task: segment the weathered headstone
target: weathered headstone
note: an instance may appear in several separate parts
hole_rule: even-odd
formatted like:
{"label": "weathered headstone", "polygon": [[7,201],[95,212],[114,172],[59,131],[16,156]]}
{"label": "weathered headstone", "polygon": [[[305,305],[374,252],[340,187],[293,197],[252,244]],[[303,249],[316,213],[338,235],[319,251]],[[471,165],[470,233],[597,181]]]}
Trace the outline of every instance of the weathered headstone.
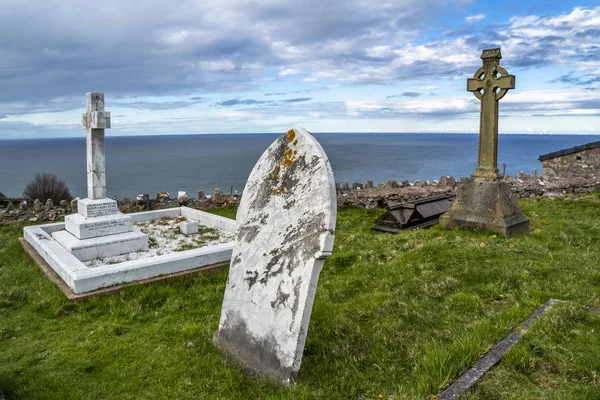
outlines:
{"label": "weathered headstone", "polygon": [[237,214],[238,236],[233,251],[219,327],[214,340],[219,347],[250,370],[285,384],[293,382],[300,367],[313,302],[324,259],[330,255],[333,247],[336,212],[336,189],[331,166],[324,151],[314,137],[305,129],[294,129],[281,136],[266,150],[255,166],[247,182]]}
{"label": "weathered headstone", "polygon": [[372,189],[374,186],[374,184],[372,180],[367,180],[365,184],[365,188],[370,189]]}
{"label": "weathered headstone", "polygon": [[178,194],[177,199],[179,203],[183,203],[187,201],[188,199],[187,192],[183,191],[178,191]]}
{"label": "weathered headstone", "polygon": [[23,200],[25,201],[21,201],[19,205],[22,210],[27,210],[29,207],[27,201]]}
{"label": "weathered headstone", "polygon": [[515,197],[511,194],[511,189],[499,173],[497,166],[498,144],[498,101],[511,89],[515,88],[515,77],[508,74],[506,70],[498,64],[502,56],[499,48],[484,50],[482,54],[483,65],[467,83],[467,90],[473,93],[481,102],[479,149],[478,164],[476,170],[468,180],[462,185],[458,194],[449,211],[440,218],[440,225],[447,229],[458,227],[476,230],[488,230],[509,237],[514,235],[527,233],[529,229],[529,221],[521,212]]}
{"label": "weathered headstone", "polygon": [[203,200],[206,198],[205,192],[201,190],[202,191],[198,191],[197,194],[198,199]]}
{"label": "weathered headstone", "polygon": [[35,199],[34,202],[33,206],[34,210],[38,210],[42,208],[42,204],[40,200],[39,199]]}
{"label": "weathered headstone", "polygon": [[44,208],[47,212],[48,211],[54,207],[53,200],[49,198],[46,202],[44,206]]}
{"label": "weathered headstone", "polygon": [[69,205],[68,201],[63,199],[59,203],[59,205],[62,209],[67,210],[69,206]]}
{"label": "weathered headstone", "polygon": [[214,201],[219,200],[223,195],[221,188],[218,188],[218,187],[213,190],[212,199]]}
{"label": "weathered headstone", "polygon": [[6,211],[11,211],[15,210],[15,208],[13,202],[9,200],[7,204],[7,208]]}

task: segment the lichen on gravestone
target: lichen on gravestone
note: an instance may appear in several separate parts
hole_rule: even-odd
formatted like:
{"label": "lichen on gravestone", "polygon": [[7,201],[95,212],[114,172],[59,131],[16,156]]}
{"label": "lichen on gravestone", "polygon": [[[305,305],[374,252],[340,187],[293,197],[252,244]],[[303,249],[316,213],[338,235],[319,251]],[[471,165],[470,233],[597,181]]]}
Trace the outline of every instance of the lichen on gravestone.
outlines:
{"label": "lichen on gravestone", "polygon": [[289,131],[277,139],[258,160],[247,182],[237,215],[238,235],[234,246],[219,327],[214,339],[215,343],[235,360],[254,372],[286,384],[293,382],[299,370],[317,283],[324,259],[330,255],[332,250],[337,206],[335,184],[330,164],[322,148],[313,136],[303,128]]}

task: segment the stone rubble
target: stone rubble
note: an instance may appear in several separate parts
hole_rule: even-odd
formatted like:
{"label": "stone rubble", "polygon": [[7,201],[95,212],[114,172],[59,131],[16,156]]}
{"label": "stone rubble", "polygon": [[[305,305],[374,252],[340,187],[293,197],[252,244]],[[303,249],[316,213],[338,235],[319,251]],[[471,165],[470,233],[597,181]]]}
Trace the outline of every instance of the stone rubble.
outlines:
{"label": "stone rubble", "polygon": [[[427,197],[438,195],[446,195],[454,197],[460,184],[464,183],[466,176],[458,180],[451,176],[441,176],[437,184],[433,180],[430,186],[421,187],[406,180],[400,182],[394,181],[397,187],[388,187],[383,183],[374,184],[371,180],[356,189],[345,188],[343,184],[337,185],[338,207],[353,206],[365,208],[384,208],[390,203],[412,201]],[[520,172],[514,177],[507,175],[504,179],[510,186],[513,193],[520,198],[568,198],[573,194],[591,192],[600,188],[600,178],[545,178],[541,175],[533,176]],[[6,205],[0,205],[0,225],[18,221],[45,222],[53,222],[58,221],[71,211],[77,213],[77,206],[65,209],[60,207],[43,208],[39,199],[34,200],[33,207],[23,207],[21,199],[13,199],[19,202],[20,207],[7,210]],[[120,211],[124,213],[147,210],[153,210],[180,207],[179,199],[164,199],[158,200],[150,199],[145,196],[140,196],[140,200],[132,200],[126,197],[121,200],[117,200]],[[198,198],[188,198],[186,206],[199,210],[215,207],[225,207],[229,205],[238,205],[241,198],[236,191],[231,195],[225,195],[221,194],[215,197],[206,197],[203,191],[198,191]]]}

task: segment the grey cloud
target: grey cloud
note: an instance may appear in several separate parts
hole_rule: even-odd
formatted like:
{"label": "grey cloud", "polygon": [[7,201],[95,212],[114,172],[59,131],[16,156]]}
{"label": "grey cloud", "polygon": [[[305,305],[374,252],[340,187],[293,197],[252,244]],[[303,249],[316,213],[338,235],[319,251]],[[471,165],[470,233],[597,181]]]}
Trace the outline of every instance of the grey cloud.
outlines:
{"label": "grey cloud", "polygon": [[[218,4],[183,0],[175,6],[168,1],[152,1],[143,6],[114,0],[105,0],[100,3],[86,3],[86,7],[76,8],[71,2],[39,3],[32,12],[30,5],[19,0],[4,0],[0,8],[0,102],[24,100],[34,103],[43,103],[54,97],[80,96],[92,90],[105,92],[107,97],[181,95],[197,92],[232,92],[256,88],[255,78],[265,70],[299,62],[309,62],[323,56],[334,65],[345,56],[350,63],[364,53],[362,49],[387,42],[394,35],[408,34],[436,13],[441,13],[452,5],[442,0],[414,0],[373,2],[369,0],[349,0],[345,2],[313,0],[298,2],[292,0]],[[324,44],[335,41],[352,43],[353,52],[335,51],[324,48]],[[301,48],[291,59],[276,43],[285,43]]]}
{"label": "grey cloud", "polygon": [[304,102],[312,100],[312,98],[308,97],[304,97],[306,98],[295,98],[283,100],[283,101],[287,103],[291,103]]}
{"label": "grey cloud", "polygon": [[268,101],[260,101],[252,99],[244,99],[246,100],[238,99],[229,99],[231,100],[226,100],[218,102],[215,104],[222,106],[228,107],[242,105],[253,105],[271,103]]}
{"label": "grey cloud", "polygon": [[585,29],[587,30],[580,31],[575,34],[576,37],[581,38],[588,38],[586,37],[596,38],[600,37],[600,29]]}
{"label": "grey cloud", "polygon": [[394,95],[386,96],[387,99],[393,98],[406,97],[412,97],[410,98],[418,97],[422,95],[423,94],[418,92],[414,92],[408,91],[410,92],[404,92],[400,94]]}

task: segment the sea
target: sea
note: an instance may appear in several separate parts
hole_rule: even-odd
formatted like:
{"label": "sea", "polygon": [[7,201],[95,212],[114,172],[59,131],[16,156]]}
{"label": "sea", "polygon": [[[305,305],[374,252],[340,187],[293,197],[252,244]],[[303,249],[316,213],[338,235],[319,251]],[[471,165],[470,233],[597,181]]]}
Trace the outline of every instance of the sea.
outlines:
{"label": "sea", "polygon": [[[226,195],[235,190],[242,194],[247,179],[255,163],[268,146],[277,138],[277,134],[202,134],[198,135],[130,136],[106,137],[107,196],[121,198],[147,193],[153,198],[157,192],[168,191],[173,198],[180,191],[185,191],[194,198],[200,189],[209,194],[218,186]],[[371,179],[376,183],[391,180],[435,180],[444,175],[469,176],[477,165],[478,134],[340,133],[314,133],[328,156],[337,182],[364,182]],[[73,196],[86,197],[86,154],[85,137],[48,139],[0,140],[0,192],[10,197],[20,197],[26,184],[41,172],[54,174],[66,182]],[[506,163],[506,174],[513,175],[520,171],[530,172],[535,168],[541,173],[540,155],[570,147],[600,140],[599,135],[505,135],[499,135],[499,170]]]}

